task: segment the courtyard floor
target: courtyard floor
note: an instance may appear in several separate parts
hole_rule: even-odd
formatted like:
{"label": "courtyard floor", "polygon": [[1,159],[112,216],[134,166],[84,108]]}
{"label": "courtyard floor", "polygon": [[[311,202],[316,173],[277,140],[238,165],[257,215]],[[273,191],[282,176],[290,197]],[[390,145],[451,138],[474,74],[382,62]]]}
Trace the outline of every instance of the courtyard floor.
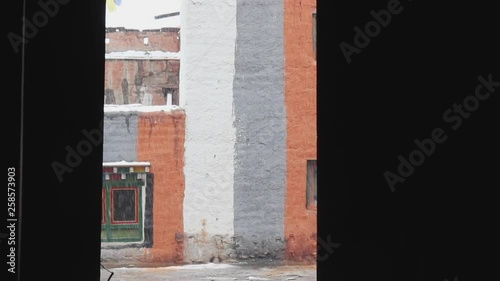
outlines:
{"label": "courtyard floor", "polygon": [[198,264],[178,266],[158,267],[154,268],[121,266],[114,266],[103,264],[106,268],[101,268],[101,281],[107,281],[113,271],[110,281],[192,281],[196,280],[217,281],[240,280],[286,280],[309,281],[316,281],[316,265],[289,265],[265,263],[250,263],[240,262],[238,263],[220,263]]}

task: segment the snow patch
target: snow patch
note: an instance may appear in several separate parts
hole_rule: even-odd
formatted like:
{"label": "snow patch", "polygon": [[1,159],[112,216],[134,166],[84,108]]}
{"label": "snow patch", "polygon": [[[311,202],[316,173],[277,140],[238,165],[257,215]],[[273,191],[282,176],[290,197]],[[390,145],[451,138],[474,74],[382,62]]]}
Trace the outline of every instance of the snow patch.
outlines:
{"label": "snow patch", "polygon": [[155,60],[176,59],[180,59],[180,52],[176,52],[154,51],[141,51],[130,50],[126,51],[105,53],[105,59],[126,59],[149,60]]}
{"label": "snow patch", "polygon": [[150,162],[133,162],[123,161],[124,160],[117,162],[104,162],[103,165],[105,167],[116,167],[133,166],[150,166]]}
{"label": "snow patch", "polygon": [[147,106],[140,104],[127,104],[123,105],[105,104],[104,107],[104,111],[105,113],[116,112],[161,112],[161,111],[165,112],[169,112],[177,110],[181,110],[183,109],[179,106],[175,105],[159,105]]}
{"label": "snow patch", "polygon": [[206,264],[199,264],[187,265],[176,267],[179,269],[218,269],[231,268],[235,268],[238,266],[227,264],[222,264],[208,263]]}
{"label": "snow patch", "polygon": [[[202,269],[200,270],[207,269],[221,269],[236,268],[239,266],[227,264],[222,264],[208,263],[206,264],[202,264],[186,265],[178,266],[160,267],[154,268],[159,270],[163,269],[168,270],[181,269],[179,270],[188,269]],[[151,268],[134,268],[120,267],[122,268],[117,268],[115,269],[124,270],[151,270]]]}

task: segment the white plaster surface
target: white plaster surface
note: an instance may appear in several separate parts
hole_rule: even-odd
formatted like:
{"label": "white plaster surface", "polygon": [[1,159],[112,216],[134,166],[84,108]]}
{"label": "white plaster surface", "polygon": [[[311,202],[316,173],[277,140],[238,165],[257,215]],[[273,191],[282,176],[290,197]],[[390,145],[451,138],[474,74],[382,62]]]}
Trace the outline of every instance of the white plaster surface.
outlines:
{"label": "white plaster surface", "polygon": [[[184,231],[189,234],[206,236],[209,244],[214,235],[234,235],[234,221],[233,200],[235,130],[233,124],[233,85],[236,31],[236,0],[189,0],[181,3],[181,36],[180,105],[186,110],[185,170]],[[198,256],[204,256],[203,252],[198,252]]]}

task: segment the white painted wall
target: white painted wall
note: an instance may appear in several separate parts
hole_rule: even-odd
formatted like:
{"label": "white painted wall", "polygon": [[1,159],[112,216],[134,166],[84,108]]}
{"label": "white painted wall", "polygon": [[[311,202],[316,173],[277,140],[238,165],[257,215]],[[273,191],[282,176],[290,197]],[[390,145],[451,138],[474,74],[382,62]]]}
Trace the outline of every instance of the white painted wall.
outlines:
{"label": "white painted wall", "polygon": [[[236,31],[236,0],[186,0],[181,3],[181,28],[180,105],[186,111],[185,168],[184,232],[209,239],[215,235],[234,235],[233,221],[234,217],[233,204],[235,130],[233,126],[233,85]],[[200,257],[207,253],[198,252]]]}

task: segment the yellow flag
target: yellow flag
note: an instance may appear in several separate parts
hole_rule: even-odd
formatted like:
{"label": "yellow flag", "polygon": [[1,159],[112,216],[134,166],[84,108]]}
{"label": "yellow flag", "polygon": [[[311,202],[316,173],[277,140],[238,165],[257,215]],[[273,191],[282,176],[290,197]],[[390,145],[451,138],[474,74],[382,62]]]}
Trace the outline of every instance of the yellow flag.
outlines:
{"label": "yellow flag", "polygon": [[[117,7],[119,4],[117,5],[116,1],[114,0],[106,0],[107,7],[109,11],[110,12],[114,12],[117,8]],[[120,3],[121,3],[121,1],[117,1]]]}

